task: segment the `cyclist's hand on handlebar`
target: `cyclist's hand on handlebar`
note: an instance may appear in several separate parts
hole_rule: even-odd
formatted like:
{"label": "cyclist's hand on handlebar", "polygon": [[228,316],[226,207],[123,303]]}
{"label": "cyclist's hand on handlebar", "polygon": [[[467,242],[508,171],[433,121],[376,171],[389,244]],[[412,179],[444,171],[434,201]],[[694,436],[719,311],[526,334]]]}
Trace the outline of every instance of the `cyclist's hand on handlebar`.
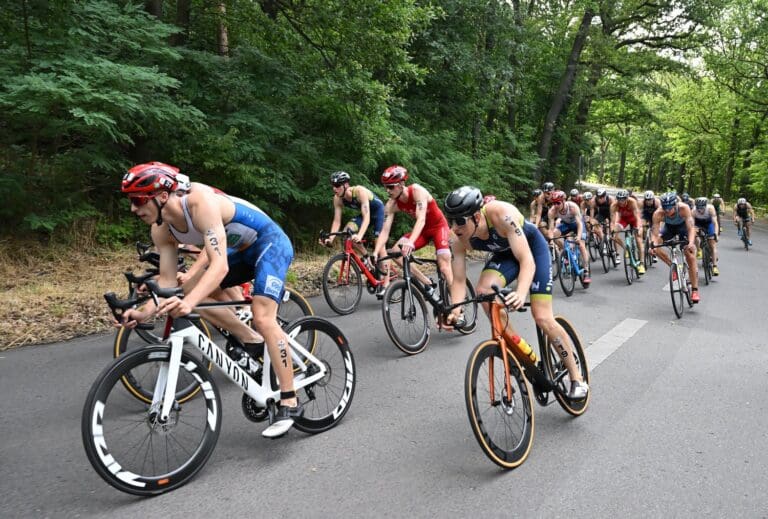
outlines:
{"label": "cyclist's hand on handlebar", "polygon": [[411,254],[415,248],[414,244],[411,240],[406,238],[402,238],[398,243],[402,252],[402,256],[407,256]]}
{"label": "cyclist's hand on handlebar", "polygon": [[521,297],[516,291],[512,291],[504,297],[504,301],[506,306],[510,309],[515,311],[523,307],[525,301],[525,297]]}
{"label": "cyclist's hand on handlebar", "polygon": [[147,317],[144,312],[142,312],[136,309],[126,309],[122,314],[122,322],[119,322],[113,319],[113,326],[118,327],[124,327],[132,329],[136,327],[140,322],[144,321]]}
{"label": "cyclist's hand on handlebar", "polygon": [[360,243],[362,241],[363,237],[358,233],[351,235],[351,240],[356,243]]}
{"label": "cyclist's hand on handlebar", "polygon": [[696,248],[695,244],[690,244],[690,243],[685,246],[685,251],[689,252],[694,253],[696,252]]}
{"label": "cyclist's hand on handlebar", "polygon": [[166,313],[176,318],[185,316],[192,312],[193,308],[184,300],[174,296],[170,298],[163,300],[156,311],[160,314]]}

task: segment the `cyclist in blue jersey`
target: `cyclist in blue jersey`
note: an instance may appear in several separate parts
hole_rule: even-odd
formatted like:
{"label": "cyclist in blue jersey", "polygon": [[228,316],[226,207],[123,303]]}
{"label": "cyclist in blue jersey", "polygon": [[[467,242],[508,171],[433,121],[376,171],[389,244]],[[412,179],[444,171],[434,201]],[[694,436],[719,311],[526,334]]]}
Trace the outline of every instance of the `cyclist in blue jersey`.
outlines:
{"label": "cyclist in blue jersey", "polygon": [[[655,245],[659,245],[664,241],[677,237],[681,240],[687,240],[687,244],[684,248],[684,253],[689,269],[692,291],[691,298],[694,303],[698,303],[700,299],[698,287],[698,274],[695,253],[696,249],[695,242],[696,234],[691,210],[686,203],[679,200],[675,192],[667,192],[660,197],[660,206],[653,215],[652,226],[652,240]],[[656,250],[657,257],[670,266],[671,262],[667,253],[664,249],[660,248]]]}
{"label": "cyclist in blue jersey", "polygon": [[[706,197],[699,197],[695,199],[695,208],[693,212],[694,224],[697,229],[701,229],[706,234],[712,254],[713,276],[719,276],[717,244],[717,215],[714,206],[710,203]],[[699,244],[699,254],[701,254],[701,249],[703,244]]]}
{"label": "cyclist in blue jersey", "polygon": [[[293,256],[292,244],[279,226],[261,210],[246,201],[223,194],[203,184],[192,183],[187,192],[179,191],[175,178],[162,168],[140,164],[132,169],[123,177],[122,190],[131,200],[131,211],[151,227],[152,240],[160,256],[159,284],[163,287],[177,287],[178,244],[188,244],[202,248],[207,256],[207,268],[198,270],[198,275],[184,284],[185,298],[173,297],[163,300],[157,308],[151,302],[143,309],[128,310],[123,315],[123,325],[131,327],[157,313],[180,317],[187,315],[199,304],[224,288],[253,281],[252,311],[254,328],[264,337],[280,386],[280,403],[270,425],[262,434],[273,439],[286,433],[303,411],[293,387],[293,371],[289,343],[277,320],[277,311],[284,292],[284,280]],[[242,323],[229,322],[224,328],[242,334]]]}
{"label": "cyclist in blue jersey", "polygon": [[[350,186],[350,175],[343,171],[338,171],[331,174],[330,181],[334,195],[333,200],[334,216],[330,231],[334,233],[338,231],[341,225],[342,214],[344,207],[360,211],[360,213],[345,225],[345,229],[349,229],[355,233],[351,238],[354,243],[355,250],[361,255],[366,255],[366,249],[361,243],[368,228],[372,225],[374,238],[378,237],[382,229],[384,218],[384,204],[372,191],[362,185]],[[335,236],[331,236],[325,240],[321,240],[321,244],[329,246],[333,243]]]}
{"label": "cyclist in blue jersey", "polygon": [[[466,294],[466,253],[470,250],[488,251],[493,254],[487,261],[475,287],[478,294],[493,293],[492,285],[505,286],[517,279],[516,289],[504,298],[508,308],[516,310],[522,307],[529,292],[532,315],[537,324],[551,340],[563,359],[572,381],[569,396],[575,399],[585,398],[589,389],[576,364],[571,343],[566,332],[554,317],[552,307],[552,274],[548,244],[534,224],[526,220],[514,205],[498,200],[483,204],[483,197],[479,189],[469,186],[464,186],[450,193],[445,200],[444,210],[456,239],[451,240],[453,280],[450,286],[451,301],[462,301]],[[456,308],[445,320],[450,325],[461,319],[461,308]],[[487,314],[490,306],[484,304],[484,308]]]}

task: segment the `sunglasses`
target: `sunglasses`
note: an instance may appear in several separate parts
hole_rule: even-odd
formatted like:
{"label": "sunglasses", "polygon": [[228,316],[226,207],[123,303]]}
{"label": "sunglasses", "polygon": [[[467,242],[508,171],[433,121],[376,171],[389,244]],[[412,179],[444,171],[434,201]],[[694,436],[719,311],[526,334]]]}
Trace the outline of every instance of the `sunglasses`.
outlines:
{"label": "sunglasses", "polygon": [[384,186],[387,191],[390,191],[395,189],[400,184],[394,184],[392,185],[386,185]]}
{"label": "sunglasses", "polygon": [[466,225],[470,218],[463,216],[459,216],[461,217],[452,218],[448,218],[448,222],[449,226],[453,226],[454,225],[458,226],[462,226]]}
{"label": "sunglasses", "polygon": [[331,184],[334,187],[339,187],[343,186],[345,182],[333,183],[332,181]]}
{"label": "sunglasses", "polygon": [[136,196],[129,196],[130,203],[137,207],[141,207],[147,204],[150,200],[154,199],[157,195],[138,195]]}

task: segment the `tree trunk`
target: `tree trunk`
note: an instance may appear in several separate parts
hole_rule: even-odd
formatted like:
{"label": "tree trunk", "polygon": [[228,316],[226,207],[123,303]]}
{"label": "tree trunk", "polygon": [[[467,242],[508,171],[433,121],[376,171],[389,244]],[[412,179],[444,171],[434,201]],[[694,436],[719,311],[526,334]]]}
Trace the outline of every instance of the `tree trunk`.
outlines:
{"label": "tree trunk", "polygon": [[571,177],[575,176],[573,172],[578,171],[579,163],[579,159],[582,155],[582,146],[583,142],[592,101],[594,100],[597,85],[601,76],[601,68],[598,63],[593,62],[590,67],[590,72],[587,84],[586,94],[579,103],[576,113],[574,123],[574,130],[572,133],[572,140],[573,144],[569,147],[567,159],[568,171]]}
{"label": "tree trunk", "polygon": [[617,182],[618,187],[624,187],[625,181],[626,152],[626,148],[622,148],[620,155],[620,163]]}
{"label": "tree trunk", "polygon": [[540,161],[536,173],[536,180],[541,181],[544,170],[548,168],[551,146],[557,121],[560,116],[570,94],[576,75],[579,59],[586,43],[592,18],[594,17],[594,13],[590,7],[585,12],[573,43],[566,67],[558,89],[555,94],[545,120],[544,127],[539,148],[539,155]]}
{"label": "tree trunk", "polygon": [[219,56],[228,57],[229,55],[228,31],[226,21],[226,5],[224,1],[221,1],[218,6],[219,16],[218,41]]}
{"label": "tree trunk", "polygon": [[734,166],[737,152],[738,142],[738,136],[737,136],[740,123],[739,117],[735,117],[732,126],[732,131],[730,147],[726,167],[723,194],[723,196],[729,198],[732,194],[732,186],[734,171]]}
{"label": "tree trunk", "polygon": [[177,0],[176,23],[177,26],[182,29],[182,32],[173,35],[171,39],[171,46],[183,46],[187,41],[189,30],[191,11],[191,0]]}
{"label": "tree trunk", "polygon": [[163,13],[163,0],[145,0],[144,4],[145,6],[145,10],[150,14],[158,18],[161,18]]}
{"label": "tree trunk", "polygon": [[706,164],[701,160],[699,160],[699,164],[701,169],[701,181],[700,188],[697,192],[701,193],[701,196],[709,196],[710,189],[709,184],[708,173],[706,168]]}
{"label": "tree trunk", "polygon": [[668,186],[666,176],[669,163],[667,160],[665,160],[660,164],[656,182],[653,186],[652,189],[657,192],[667,191],[670,186]]}
{"label": "tree trunk", "polygon": [[749,146],[745,150],[745,154],[742,166],[743,170],[747,170],[751,167],[752,153],[759,143],[762,132],[763,125],[768,117],[768,111],[763,113],[759,123],[754,126],[751,139]]}
{"label": "tree trunk", "polygon": [[685,182],[686,164],[684,163],[680,165],[678,176],[678,183],[676,188],[677,194],[682,194],[685,189]]}

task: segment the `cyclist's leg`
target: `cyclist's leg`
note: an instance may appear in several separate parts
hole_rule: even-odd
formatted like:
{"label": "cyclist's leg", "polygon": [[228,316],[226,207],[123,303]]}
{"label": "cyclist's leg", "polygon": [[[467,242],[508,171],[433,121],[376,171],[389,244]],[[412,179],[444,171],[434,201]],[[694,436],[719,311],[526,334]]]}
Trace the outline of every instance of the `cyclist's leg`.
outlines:
{"label": "cyclist's leg", "polygon": [[[485,264],[475,287],[475,291],[477,295],[482,295],[494,293],[493,286],[504,287],[516,279],[519,273],[519,264],[510,251],[505,251],[492,254]],[[483,303],[483,308],[490,321],[490,303]],[[515,330],[510,319],[507,323],[506,329],[514,335]],[[548,261],[546,268],[547,272],[550,272],[550,266]],[[549,291],[552,291],[551,275],[550,277]],[[548,249],[547,250],[547,258],[549,258]]]}
{"label": "cyclist's leg", "polygon": [[[669,240],[673,238],[677,235],[677,226],[670,226],[663,224],[660,229],[660,238],[662,242]],[[668,266],[672,264],[669,256],[667,252],[664,248],[656,248],[655,251],[656,257]]]}
{"label": "cyclist's leg", "polygon": [[[696,254],[696,251],[691,252],[684,247],[684,254],[689,270],[689,279],[692,289],[698,291],[698,274]],[[688,240],[685,224],[682,224],[678,231],[681,240]]]}
{"label": "cyclist's leg", "polygon": [[435,247],[437,264],[449,288],[453,283],[453,273],[451,265],[451,254],[449,240],[450,231],[447,224],[429,231],[429,235]]}
{"label": "cyclist's leg", "polygon": [[718,269],[718,257],[717,242],[717,238],[719,227],[720,226],[714,221],[710,223],[708,230],[708,239],[710,248],[712,265],[714,270],[717,276],[719,274]]}
{"label": "cyclist's leg", "polygon": [[[431,282],[430,278],[421,272],[415,265],[411,264],[410,270],[412,275],[421,282],[425,286],[429,285]],[[424,229],[417,240],[414,242],[414,252],[424,247],[429,242],[429,238],[424,234],[428,231]],[[410,240],[411,232],[404,234],[403,238]],[[395,247],[392,251],[399,251],[399,248]],[[402,266],[402,261],[397,261],[398,264]],[[450,270],[450,263],[448,267]],[[452,280],[452,273],[450,278]],[[386,284],[388,285],[388,279]]]}
{"label": "cyclist's leg", "polygon": [[551,294],[531,294],[531,309],[533,317],[537,325],[549,339],[558,351],[570,376],[572,381],[583,382],[583,378],[576,364],[572,345],[567,334],[560,324],[555,320],[552,305],[552,298]]}

